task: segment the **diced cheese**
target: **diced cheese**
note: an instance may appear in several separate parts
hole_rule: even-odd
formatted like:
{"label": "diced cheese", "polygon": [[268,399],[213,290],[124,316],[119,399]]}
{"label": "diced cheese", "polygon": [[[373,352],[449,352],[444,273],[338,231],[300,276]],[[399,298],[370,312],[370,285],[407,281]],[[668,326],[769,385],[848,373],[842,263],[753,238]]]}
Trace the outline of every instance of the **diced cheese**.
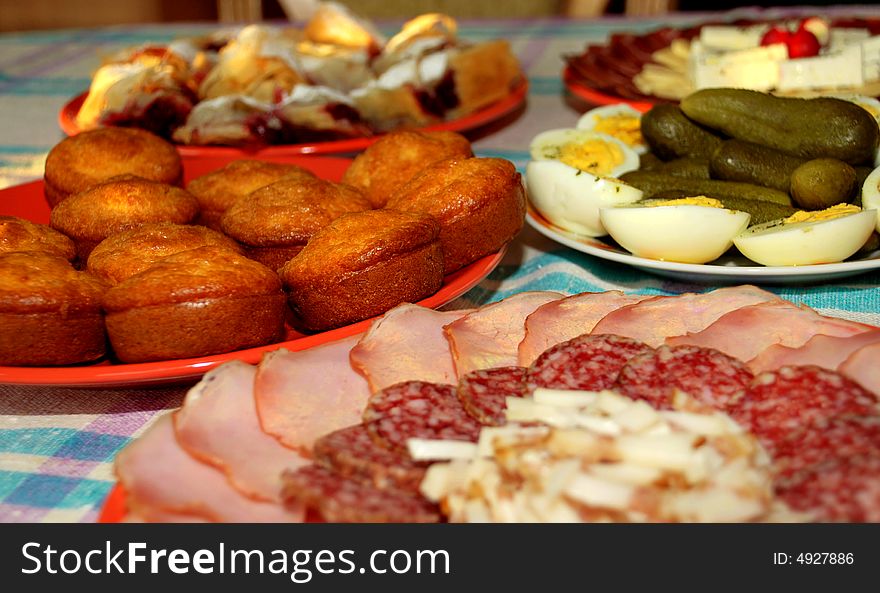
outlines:
{"label": "diced cheese", "polygon": [[792,59],[781,63],[779,67],[779,79],[777,87],[780,91],[804,89],[838,88],[842,87],[861,86],[864,82],[862,63],[862,47],[858,45],[851,45],[838,53],[808,58]]}
{"label": "diced cheese", "polygon": [[762,36],[767,29],[767,25],[748,27],[722,26],[714,26],[708,25],[701,28],[699,40],[707,49],[725,51],[738,50],[759,47]]}
{"label": "diced cheese", "polygon": [[695,56],[692,65],[692,77],[696,88],[730,87],[755,89],[764,91],[772,89],[778,84],[780,63],[788,58],[788,51],[785,44],[773,44],[767,46],[722,53],[703,52]]}
{"label": "diced cheese", "polygon": [[635,488],[621,483],[605,480],[585,474],[580,474],[571,481],[565,492],[571,498],[587,505],[619,510],[623,510],[628,507],[635,492]]}
{"label": "diced cheese", "polygon": [[411,438],[407,440],[407,446],[410,456],[416,461],[439,460],[462,459],[469,459],[474,457],[477,453],[477,445],[470,442],[454,440],[436,440],[416,438]]}

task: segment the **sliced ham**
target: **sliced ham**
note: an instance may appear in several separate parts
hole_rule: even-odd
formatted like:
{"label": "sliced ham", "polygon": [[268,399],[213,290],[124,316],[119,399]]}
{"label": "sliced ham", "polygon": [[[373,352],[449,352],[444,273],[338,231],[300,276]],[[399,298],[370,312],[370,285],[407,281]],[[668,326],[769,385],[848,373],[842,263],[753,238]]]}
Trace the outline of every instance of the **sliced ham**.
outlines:
{"label": "sliced ham", "polygon": [[518,366],[529,367],[541,353],[555,345],[592,331],[597,322],[613,311],[622,307],[640,302],[651,297],[644,295],[627,295],[619,291],[610,291],[601,293],[581,293],[546,303],[527,316],[524,326],[525,334],[518,347]]}
{"label": "sliced ham", "polygon": [[799,347],[818,334],[843,337],[863,333],[875,328],[860,323],[824,316],[805,306],[798,306],[785,301],[777,301],[742,307],[724,315],[704,330],[686,335],[667,339],[666,344],[673,346],[683,344],[714,348],[743,361],[750,361],[767,348],[775,344],[792,347]]}
{"label": "sliced ham", "polygon": [[525,321],[528,315],[532,313],[539,307],[563,297],[561,293],[544,291],[519,293],[493,304],[487,305],[447,325],[444,330],[451,347],[457,378],[476,370],[518,365],[518,347],[525,334]]}
{"label": "sliced ham", "polygon": [[350,355],[351,365],[368,381],[371,392],[375,392],[402,381],[417,380],[434,383],[457,383],[449,344],[443,332],[443,326],[458,319],[470,310],[442,312],[411,304],[403,304],[392,309],[372,324],[369,330],[352,349]]}
{"label": "sliced ham", "polygon": [[701,294],[688,293],[673,297],[656,297],[623,307],[610,313],[595,324],[592,334],[612,334],[631,338],[654,347],[662,345],[667,338],[701,331],[725,314],[745,306],[771,301],[781,301],[775,295],[750,285],[728,287]]}
{"label": "sliced ham", "polygon": [[370,392],[366,380],[351,367],[348,353],[359,339],[358,335],[349,338],[301,351],[278,350],[265,356],[258,367],[254,385],[256,406],[262,430],[278,439],[282,444],[306,455],[310,455],[312,445],[317,438],[341,428],[359,423]]}
{"label": "sliced ham", "polygon": [[265,433],[261,429],[254,399],[254,382],[256,367],[234,360],[209,372],[187,394],[182,407],[175,415],[175,426],[178,442],[192,456],[221,470],[239,492],[257,500],[279,502],[282,485],[281,475],[286,470],[294,470],[310,462],[295,451],[284,446],[275,438]]}
{"label": "sliced ham", "polygon": [[880,342],[877,342],[864,346],[850,355],[838,368],[839,372],[863,386],[867,390],[871,391],[880,398]]}
{"label": "sliced ham", "polygon": [[172,416],[166,415],[159,419],[138,439],[125,448],[116,458],[115,471],[127,494],[127,502],[134,515],[149,521],[164,519],[177,514],[219,522],[302,522],[304,515],[303,510],[288,508],[275,503],[256,501],[244,496],[234,489],[220,471],[191,457],[179,444],[175,435]]}
{"label": "sliced ham", "polygon": [[750,361],[748,365],[755,374],[765,371],[775,370],[783,366],[798,365],[814,365],[831,370],[836,370],[854,352],[867,345],[880,342],[880,330],[862,332],[853,336],[838,337],[819,334],[812,337],[800,347],[792,347],[776,344],[767,348]]}

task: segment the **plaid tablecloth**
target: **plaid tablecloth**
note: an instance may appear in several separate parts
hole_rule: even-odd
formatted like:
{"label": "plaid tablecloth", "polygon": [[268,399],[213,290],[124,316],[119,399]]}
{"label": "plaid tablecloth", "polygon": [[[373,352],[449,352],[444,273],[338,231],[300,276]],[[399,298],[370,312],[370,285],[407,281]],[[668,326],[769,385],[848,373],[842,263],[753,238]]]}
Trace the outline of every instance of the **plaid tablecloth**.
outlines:
{"label": "plaid tablecloth", "polygon": [[[112,460],[121,449],[163,411],[179,406],[187,386],[120,390],[47,388],[0,385],[0,521],[93,521],[113,483]],[[161,42],[217,28],[213,25],[135,26],[0,35],[0,188],[41,177],[46,152],[63,137],[55,120],[62,104],[85,89],[102,56],[129,45],[150,41]],[[509,38],[531,82],[526,112],[508,126],[474,141],[478,155],[505,157],[522,169],[528,158],[528,141],[541,130],[572,126],[586,106],[565,93],[560,77],[563,53],[579,52],[587,42],[603,42],[612,31],[644,32],[664,24],[681,25],[707,16],[674,14],[660,20],[629,20],[617,18],[577,22],[554,20],[463,22],[460,35],[472,39]],[[619,264],[599,260],[555,243],[527,228],[511,247],[499,267],[479,285],[447,307],[460,308],[495,301],[520,291],[547,289],[570,293],[616,289],[645,294],[676,294],[687,291],[703,291],[712,287],[668,281]],[[880,324],[880,273],[876,272],[820,286],[769,288],[784,297],[839,316]],[[878,9],[850,7],[845,12],[867,14]]]}

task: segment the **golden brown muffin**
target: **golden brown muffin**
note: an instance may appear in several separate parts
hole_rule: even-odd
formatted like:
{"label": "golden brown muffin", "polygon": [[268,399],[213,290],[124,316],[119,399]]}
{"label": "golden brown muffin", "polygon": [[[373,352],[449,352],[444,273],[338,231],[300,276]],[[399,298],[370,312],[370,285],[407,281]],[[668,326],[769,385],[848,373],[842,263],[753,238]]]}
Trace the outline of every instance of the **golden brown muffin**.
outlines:
{"label": "golden brown muffin", "polygon": [[443,283],[443,257],[439,239],[440,228],[436,220],[427,214],[402,212],[384,209],[344,215],[316,234],[301,252],[278,272],[289,291],[289,302],[294,313],[296,325],[308,331],[321,331],[341,326],[378,315],[403,302],[415,302],[436,292]]}
{"label": "golden brown muffin", "polygon": [[187,189],[198,201],[201,209],[198,223],[220,231],[220,217],[234,202],[255,190],[287,177],[302,177],[313,178],[314,174],[306,169],[293,165],[251,160],[237,160],[217,170],[197,178],[187,185]]}
{"label": "golden brown muffin", "polygon": [[285,299],[277,273],[258,263],[221,247],[205,246],[171,255],[109,289],[103,300],[109,339],[118,358],[124,362],[140,362],[204,356],[263,345],[278,340],[283,334]]}
{"label": "golden brown muffin", "polygon": [[456,97],[459,104],[448,116],[458,117],[471,113],[505,98],[522,78],[519,62],[512,53],[508,42],[504,40],[495,40],[474,45],[455,54],[450,58],[449,67],[452,72]]}
{"label": "golden brown muffin", "polygon": [[354,160],[343,176],[342,182],[361,189],[376,208],[384,207],[389,197],[424,168],[437,161],[453,158],[463,159],[473,156],[469,141],[463,136],[457,133],[448,131],[424,132],[403,130],[389,133],[370,146]]}
{"label": "golden brown muffin", "polygon": [[108,127],[87,131],[65,139],[54,147],[47,156],[45,167],[45,193],[51,208],[68,197],[86,190],[101,182],[118,175],[129,174],[162,183],[177,185],[182,181],[181,159],[174,146],[159,137],[141,129]]}
{"label": "golden brown muffin", "polygon": [[96,360],[104,355],[106,344],[104,321],[101,310],[101,298],[107,288],[104,282],[85,272],[76,271],[65,257],[45,252],[13,252],[0,254],[0,364],[32,366],[73,364]]}
{"label": "golden brown muffin", "polygon": [[509,161],[495,158],[473,158],[462,160],[445,160],[429,166],[397,192],[386,205],[394,209],[429,213],[440,222],[446,275],[484,256],[496,252],[519,232],[524,224],[525,208],[525,196],[520,175]]}
{"label": "golden brown muffin", "polygon": [[282,180],[252,192],[248,197],[233,204],[221,218],[221,229],[228,235],[243,245],[248,256],[275,270],[279,268],[298,253],[315,233],[343,214],[368,210],[372,206],[359,190],[316,178],[306,179],[294,177]]}
{"label": "golden brown muffin", "polygon": [[183,224],[192,222],[198,214],[198,204],[195,198],[183,189],[133,176],[121,176],[102,183],[67,199],[51,211],[50,225],[74,240],[80,260],[86,261],[92,249],[110,235],[152,222],[169,222]]}
{"label": "golden brown muffin", "polygon": [[5,253],[27,251],[39,251],[51,253],[61,256],[68,260],[73,260],[76,254],[75,245],[68,237],[46,225],[37,224],[18,217],[0,215],[0,253]]}
{"label": "golden brown muffin", "polygon": [[204,246],[215,246],[241,255],[242,249],[236,242],[218,232],[202,226],[181,225],[172,223],[161,222],[145,224],[136,228],[111,235],[96,246],[89,256],[86,268],[91,273],[112,285],[116,284],[135,274],[142,272],[161,259],[180,252]]}

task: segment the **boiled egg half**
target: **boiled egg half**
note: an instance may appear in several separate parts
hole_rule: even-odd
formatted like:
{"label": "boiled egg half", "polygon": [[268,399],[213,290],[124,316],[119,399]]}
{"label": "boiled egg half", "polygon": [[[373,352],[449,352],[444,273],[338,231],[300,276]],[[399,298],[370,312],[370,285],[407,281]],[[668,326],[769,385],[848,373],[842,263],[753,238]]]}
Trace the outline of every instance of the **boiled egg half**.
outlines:
{"label": "boiled egg half", "polygon": [[639,156],[634,150],[613,136],[584,130],[565,128],[545,131],[537,135],[530,144],[530,154],[532,159],[536,161],[552,160],[561,162],[575,170],[602,177],[617,177],[639,168]]}
{"label": "boiled egg half", "polygon": [[528,163],[526,171],[526,183],[531,204],[549,221],[562,229],[577,234],[592,237],[602,236],[608,234],[599,219],[599,212],[601,208],[632,203],[641,199],[643,195],[642,191],[614,178],[597,176],[572,167],[558,160],[536,160]]}
{"label": "boiled egg half", "polygon": [[862,210],[856,206],[848,204],[839,204],[820,211],[799,211],[786,218],[754,226],[734,238],[734,244],[744,256],[758,263],[768,266],[793,266],[841,262],[855,253],[864,245],[877,224],[877,212],[873,210]]}
{"label": "boiled egg half", "polygon": [[865,180],[861,193],[862,209],[869,210],[873,209],[877,211],[876,228],[880,233],[880,166],[871,172]]}
{"label": "boiled egg half", "polygon": [[577,121],[576,128],[610,135],[620,140],[639,154],[647,153],[648,147],[641,133],[641,113],[630,105],[622,103],[620,104],[598,107],[587,112]]}
{"label": "boiled egg half", "polygon": [[600,209],[600,221],[613,239],[635,256],[657,260],[699,264],[715,260],[731,247],[734,237],[746,229],[750,219],[749,213],[724,208],[720,201],[702,196],[670,200],[652,200],[639,205]]}

